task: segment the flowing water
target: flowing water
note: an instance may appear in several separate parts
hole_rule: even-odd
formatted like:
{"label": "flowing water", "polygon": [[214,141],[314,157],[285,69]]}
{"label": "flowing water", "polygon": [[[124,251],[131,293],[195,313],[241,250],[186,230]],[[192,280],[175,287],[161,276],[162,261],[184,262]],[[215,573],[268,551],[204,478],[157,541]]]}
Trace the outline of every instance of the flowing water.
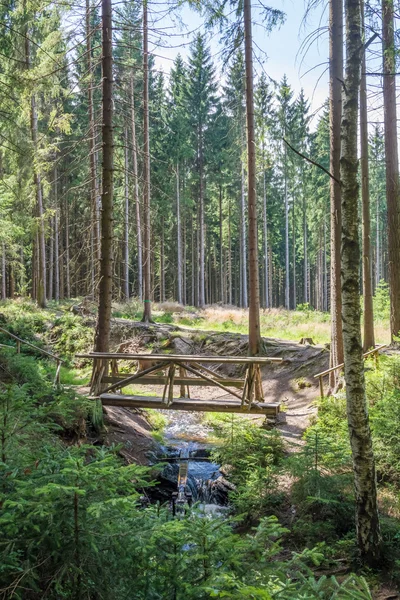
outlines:
{"label": "flowing water", "polygon": [[164,430],[165,445],[164,449],[165,455],[169,457],[170,461],[163,470],[162,477],[169,482],[177,484],[180,460],[188,460],[188,466],[187,488],[192,495],[194,501],[199,502],[206,506],[211,505],[225,505],[227,501],[215,483],[220,476],[219,466],[207,458],[213,446],[210,440],[212,429],[202,422],[202,413],[179,411],[163,411],[169,420]]}

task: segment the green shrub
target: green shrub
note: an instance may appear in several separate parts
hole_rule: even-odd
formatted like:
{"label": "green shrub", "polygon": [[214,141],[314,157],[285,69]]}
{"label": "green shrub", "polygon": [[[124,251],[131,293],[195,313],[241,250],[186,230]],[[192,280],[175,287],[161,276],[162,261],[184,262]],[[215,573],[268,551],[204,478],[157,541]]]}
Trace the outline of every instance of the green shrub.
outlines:
{"label": "green shrub", "polygon": [[56,352],[65,357],[72,358],[78,353],[83,353],[91,349],[93,342],[93,327],[86,325],[82,317],[69,313],[67,313],[56,319],[50,333],[50,338],[54,345]]}
{"label": "green shrub", "polygon": [[278,431],[267,431],[242,418],[234,419],[233,415],[224,420],[214,421],[214,429],[220,443],[212,454],[214,463],[230,466],[229,480],[236,485],[236,490],[231,496],[232,501],[239,512],[251,518],[261,515],[266,509],[274,504],[279,497],[277,490],[277,482],[278,468],[283,455],[283,442]]}

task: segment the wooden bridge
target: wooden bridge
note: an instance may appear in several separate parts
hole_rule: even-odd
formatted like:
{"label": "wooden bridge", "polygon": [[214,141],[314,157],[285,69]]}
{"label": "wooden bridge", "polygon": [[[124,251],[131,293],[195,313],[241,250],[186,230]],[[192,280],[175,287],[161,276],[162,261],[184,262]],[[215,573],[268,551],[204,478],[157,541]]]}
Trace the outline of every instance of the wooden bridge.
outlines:
{"label": "wooden bridge", "polygon": [[[78,354],[78,358],[90,359],[94,361],[91,385],[92,393],[101,399],[103,405],[115,406],[208,412],[246,413],[276,416],[280,409],[280,403],[265,403],[263,393],[260,369],[262,365],[282,362],[282,358],[262,357],[227,357],[161,354],[94,353]],[[222,376],[210,368],[220,364],[245,365],[245,377],[235,378]],[[121,390],[133,384],[144,386],[163,386],[162,394],[157,397],[125,393]],[[225,392],[224,397],[209,399],[191,398],[191,387],[217,387]],[[125,372],[127,364],[137,363],[140,370]],[[180,387],[180,398],[174,397],[175,386]],[[125,362],[123,372],[120,364]]]}

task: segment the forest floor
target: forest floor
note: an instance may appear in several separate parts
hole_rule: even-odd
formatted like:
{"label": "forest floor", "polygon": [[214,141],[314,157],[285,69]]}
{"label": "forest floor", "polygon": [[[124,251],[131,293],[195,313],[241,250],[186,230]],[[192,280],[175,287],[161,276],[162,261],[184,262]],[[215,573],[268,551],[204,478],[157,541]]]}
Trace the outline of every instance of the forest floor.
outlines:
{"label": "forest floor", "polygon": [[[277,428],[282,433],[287,454],[299,452],[289,457],[289,461],[302,455],[303,434],[316,415],[319,393],[318,380],[313,376],[329,366],[329,346],[315,334],[313,311],[285,316],[285,311],[277,311],[276,320],[289,318],[286,330],[281,328],[279,337],[267,337],[263,328],[263,339],[266,356],[283,358],[283,363],[272,363],[262,369],[263,391],[267,402],[281,402],[285,420],[278,421]],[[155,318],[160,322],[147,326],[136,320],[114,315],[111,330],[111,350],[138,352],[168,352],[176,354],[231,355],[248,355],[248,336],[242,332],[230,330],[236,309],[222,310],[218,308],[205,309],[219,316],[219,326],[213,329],[210,321],[204,322],[203,318],[191,317],[195,323],[186,322],[182,312],[171,312],[165,308],[155,311]],[[61,381],[83,395],[89,395],[90,364],[74,360],[74,355],[91,349],[96,316],[90,308],[76,304],[72,312],[68,306],[51,307],[45,311],[40,311],[29,304],[16,303],[4,305],[3,324],[7,330],[9,323],[17,334],[69,358],[69,365],[62,368]],[[169,416],[156,411],[134,412],[123,408],[107,407],[107,433],[86,441],[94,443],[116,444],[121,447],[120,453],[126,461],[145,465],[157,462],[163,427]],[[307,531],[313,527],[313,523],[302,522],[303,515],[294,516],[291,495],[293,476],[287,473],[279,477],[279,488],[285,499],[277,511],[283,523],[291,529],[297,527],[297,537],[302,530],[298,523]],[[382,492],[382,511],[395,518],[398,505],[393,493]],[[400,597],[393,587],[382,587],[378,584],[379,591],[373,596],[375,600],[386,600]],[[205,387],[195,391],[199,398],[221,398],[221,390]],[[242,374],[239,366],[219,365],[220,373],[237,377]],[[149,389],[138,386],[128,391],[159,395],[160,388]],[[199,415],[200,423],[216,424],[215,414]],[[247,415],[255,425],[261,425],[264,418]],[[300,344],[300,337],[313,338],[314,344]],[[320,320],[319,325],[329,331],[329,321]],[[294,324],[297,318],[301,320],[301,332]],[[245,311],[238,310],[241,319],[245,317]],[[386,338],[378,335],[378,342],[385,342]],[[332,510],[338,505],[334,502],[327,507]],[[49,370],[50,379],[55,375]],[[193,439],[197,435],[194,426]],[[335,429],[340,423],[335,421]],[[330,398],[325,401],[330,405]]]}

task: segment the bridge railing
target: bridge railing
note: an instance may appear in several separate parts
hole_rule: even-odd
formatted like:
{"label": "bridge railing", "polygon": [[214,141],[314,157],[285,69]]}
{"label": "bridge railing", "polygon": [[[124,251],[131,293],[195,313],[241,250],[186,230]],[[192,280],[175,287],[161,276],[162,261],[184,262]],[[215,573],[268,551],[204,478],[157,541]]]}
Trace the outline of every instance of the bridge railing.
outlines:
{"label": "bridge railing", "polygon": [[0,344],[0,347],[15,349],[18,354],[21,353],[21,345],[25,345],[34,349],[43,355],[48,357],[52,359],[56,362],[57,367],[54,381],[54,385],[58,385],[60,382],[60,372],[61,366],[65,361],[58,356],[47,351],[32,343],[22,339],[5,329],[0,326],[0,332],[15,340],[16,342],[16,347],[11,346],[4,344]]}
{"label": "bridge railing", "polygon": [[[319,378],[320,396],[322,398],[324,398],[324,388],[323,377],[335,371],[343,369],[345,363],[340,363],[342,364],[337,365],[315,375],[314,374],[314,378]],[[383,344],[377,346],[374,348],[363,354],[363,359],[373,356],[375,363],[376,368],[378,363],[379,352],[384,348],[388,346],[388,344]]]}
{"label": "bridge railing", "polygon": [[[258,402],[264,406],[264,399],[260,369],[261,365],[273,362],[282,362],[281,358],[270,357],[210,356],[180,355],[162,354],[94,353],[80,354],[76,357],[94,360],[91,388],[93,395],[100,397],[105,404],[124,406],[138,406],[150,402],[149,398],[135,395],[123,395],[121,389],[133,383],[141,385],[163,385],[162,397],[151,399],[156,408],[170,408],[178,402],[174,397],[174,386],[180,386],[181,392],[180,398],[190,401],[178,400],[182,410],[205,410],[206,401],[210,411],[223,411],[230,412],[230,409],[249,410],[256,410]],[[233,398],[224,402],[226,406],[220,401],[190,400],[190,387],[217,387]],[[222,364],[241,365],[246,369],[244,377],[230,377],[216,372],[209,367]],[[138,363],[138,370],[134,373],[120,373],[118,369],[118,361]]]}

